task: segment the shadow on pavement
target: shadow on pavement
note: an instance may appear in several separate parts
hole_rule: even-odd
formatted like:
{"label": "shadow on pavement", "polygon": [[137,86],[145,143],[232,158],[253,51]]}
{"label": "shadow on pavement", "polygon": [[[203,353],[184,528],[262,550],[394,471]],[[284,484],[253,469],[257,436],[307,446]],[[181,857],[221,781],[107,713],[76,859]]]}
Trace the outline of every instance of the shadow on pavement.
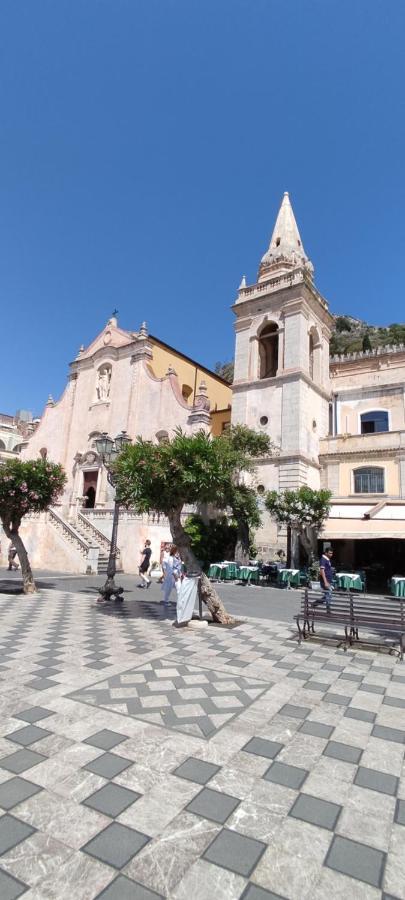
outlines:
{"label": "shadow on pavement", "polygon": [[[22,595],[29,597],[30,594],[24,595],[22,580],[2,578],[4,579],[0,579],[0,594]],[[56,586],[51,583],[42,581],[39,579],[35,579],[35,582],[37,589],[44,588],[52,588]]]}

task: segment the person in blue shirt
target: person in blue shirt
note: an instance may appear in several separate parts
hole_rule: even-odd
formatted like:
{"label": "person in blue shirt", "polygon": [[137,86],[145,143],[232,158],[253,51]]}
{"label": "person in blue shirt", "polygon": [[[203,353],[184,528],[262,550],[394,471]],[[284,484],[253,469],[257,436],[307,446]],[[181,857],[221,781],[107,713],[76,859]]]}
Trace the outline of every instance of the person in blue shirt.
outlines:
{"label": "person in blue shirt", "polygon": [[322,599],[314,601],[313,607],[321,603],[326,603],[326,608],[328,613],[330,612],[332,596],[332,579],[333,577],[331,561],[333,554],[333,550],[329,547],[322,555],[320,561],[320,569],[319,578],[322,591]]}

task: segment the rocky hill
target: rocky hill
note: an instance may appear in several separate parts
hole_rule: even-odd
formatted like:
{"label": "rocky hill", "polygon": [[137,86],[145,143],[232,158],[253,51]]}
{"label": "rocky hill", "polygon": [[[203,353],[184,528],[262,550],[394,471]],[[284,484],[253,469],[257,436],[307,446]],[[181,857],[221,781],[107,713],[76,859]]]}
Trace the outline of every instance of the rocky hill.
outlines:
{"label": "rocky hill", "polygon": [[388,326],[376,326],[350,316],[342,315],[334,315],[335,325],[330,344],[330,355],[351,353],[356,351],[369,350],[387,345],[392,345],[405,343],[405,324],[394,323]]}

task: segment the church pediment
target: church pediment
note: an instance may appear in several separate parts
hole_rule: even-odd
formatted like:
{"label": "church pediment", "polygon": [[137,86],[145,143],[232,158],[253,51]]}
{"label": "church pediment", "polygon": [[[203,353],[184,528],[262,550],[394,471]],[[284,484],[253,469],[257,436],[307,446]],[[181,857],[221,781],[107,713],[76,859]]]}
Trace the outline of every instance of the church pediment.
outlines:
{"label": "church pediment", "polygon": [[75,361],[88,359],[96,355],[100,350],[112,348],[118,349],[134,342],[134,334],[119,328],[114,318],[109,320],[102,332],[98,335],[88,347],[80,350]]}

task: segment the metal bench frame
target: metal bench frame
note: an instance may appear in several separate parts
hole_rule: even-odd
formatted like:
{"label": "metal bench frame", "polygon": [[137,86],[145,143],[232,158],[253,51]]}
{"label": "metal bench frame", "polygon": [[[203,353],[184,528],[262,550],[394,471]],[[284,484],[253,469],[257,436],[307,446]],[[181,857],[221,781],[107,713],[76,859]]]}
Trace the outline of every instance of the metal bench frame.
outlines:
{"label": "metal bench frame", "polygon": [[365,628],[369,631],[379,627],[390,634],[398,635],[399,648],[391,647],[389,653],[396,652],[402,662],[405,651],[405,603],[403,598],[382,598],[377,601],[368,602],[359,594],[353,596],[350,592],[343,594],[333,595],[330,614],[326,612],[325,604],[313,607],[313,603],[320,600],[319,593],[307,589],[303,592],[300,612],[294,616],[298,630],[298,644],[315,634],[315,622],[323,622],[329,625],[334,624],[343,626],[345,635],[338,645],[343,645],[344,650],[356,643],[386,648],[385,643],[359,638],[359,628]]}

